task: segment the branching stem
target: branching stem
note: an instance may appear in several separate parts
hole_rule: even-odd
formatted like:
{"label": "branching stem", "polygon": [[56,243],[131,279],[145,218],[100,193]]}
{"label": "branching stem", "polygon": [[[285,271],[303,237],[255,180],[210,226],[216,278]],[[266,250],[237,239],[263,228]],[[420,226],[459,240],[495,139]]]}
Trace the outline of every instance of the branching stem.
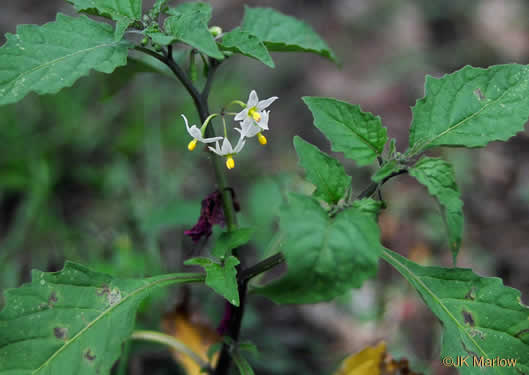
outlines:
{"label": "branching stem", "polygon": [[[186,89],[192,98],[199,115],[200,120],[203,124],[209,116],[208,99],[215,72],[220,64],[220,61],[213,59],[209,59],[209,68],[205,86],[201,93],[195,86],[189,77],[173,59],[171,54],[163,55],[144,47],[136,47],[137,50],[147,54],[157,59],[167,65]],[[228,233],[238,228],[232,194],[228,186],[225,172],[223,159],[213,153],[209,153],[213,166],[217,183],[217,189],[221,192],[223,200],[223,206]],[[238,339],[244,308],[246,292],[246,282],[239,282],[239,286],[240,306],[235,308],[226,334],[234,340]],[[231,364],[231,357],[227,345],[224,344],[221,353],[218,364],[214,372],[215,375],[227,375]],[[216,136],[213,126],[208,126],[205,132],[205,136],[209,138]],[[236,255],[236,249],[233,254]]]}
{"label": "branching stem", "polygon": [[[209,113],[208,102],[209,93],[213,82],[214,75],[221,62],[210,58],[208,73],[205,86],[201,92],[196,88],[191,80],[176,62],[172,59],[172,50],[168,49],[167,54],[160,54],[150,49],[138,46],[136,50],[143,52],[157,59],[167,65],[191,96],[197,109],[201,123],[212,119]],[[241,325],[243,316],[247,292],[247,284],[250,279],[275,267],[285,261],[284,255],[279,252],[246,269],[238,269],[238,287],[240,302],[240,306],[234,308],[228,327],[227,336],[231,337],[234,341],[238,340]],[[228,232],[237,230],[237,223],[232,194],[228,186],[222,158],[210,153],[212,159],[218,190],[222,192],[224,213]],[[224,343],[218,363],[213,373],[215,375],[224,375],[228,374],[232,360],[228,345]],[[392,174],[379,183],[372,183],[358,195],[357,199],[369,197],[379,190],[380,186],[394,176],[408,172],[404,170]],[[212,126],[207,126],[205,133],[206,137],[215,137],[215,132]],[[242,102],[235,101],[229,104],[246,105]],[[237,255],[236,249],[232,252]]]}

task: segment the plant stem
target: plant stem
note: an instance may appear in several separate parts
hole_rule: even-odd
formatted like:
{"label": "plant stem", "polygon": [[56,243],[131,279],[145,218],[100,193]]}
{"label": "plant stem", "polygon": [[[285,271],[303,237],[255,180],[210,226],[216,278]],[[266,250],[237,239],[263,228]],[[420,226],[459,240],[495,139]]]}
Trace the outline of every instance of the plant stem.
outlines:
{"label": "plant stem", "polygon": [[220,65],[219,61],[214,59],[210,59],[209,62],[208,76],[206,80],[206,83],[201,94],[203,98],[207,105],[207,101],[212,84],[215,72]]}
{"label": "plant stem", "polygon": [[[232,195],[227,183],[227,179],[224,170],[223,160],[214,154],[213,159],[214,169],[218,187],[221,192],[223,199],[223,206],[228,233],[237,229],[237,224]],[[240,301],[239,307],[235,307],[228,326],[227,336],[231,337],[234,341],[238,340],[244,309],[246,298],[247,282],[238,283],[238,290]],[[208,102],[207,102],[213,79],[214,74],[220,64],[217,60],[211,59],[206,83],[197,106],[202,122],[209,115]],[[228,373],[232,360],[228,345],[224,342],[217,365],[213,375],[225,375]],[[215,136],[213,127],[206,128],[206,136],[211,138]],[[232,253],[237,256],[236,248]],[[237,268],[240,273],[240,264]]]}
{"label": "plant stem", "polygon": [[[137,46],[135,49],[151,56],[166,64],[189,93],[193,100],[202,124],[209,117],[208,99],[214,75],[221,62],[210,58],[210,66],[206,83],[202,93],[198,90],[188,76],[170,56],[166,56],[144,47]],[[235,212],[233,205],[233,200],[230,192],[227,188],[227,180],[224,171],[223,159],[219,156],[209,153],[212,160],[218,189],[221,193],[223,198],[223,205],[228,231],[234,231],[237,227]],[[205,133],[206,137],[215,137],[214,127],[208,126]]]}
{"label": "plant stem", "polygon": [[[136,49],[149,55],[161,61],[167,65],[183,85],[191,96],[198,112],[200,120],[203,124],[209,115],[208,99],[215,72],[220,64],[219,60],[209,59],[209,68],[205,86],[201,92],[197,89],[187,75],[173,59],[169,50],[166,56],[143,47],[136,47]],[[233,308],[233,312],[228,326],[227,335],[237,342],[239,336],[244,310],[247,292],[247,284],[250,279],[284,262],[285,256],[280,252],[244,270],[238,269],[238,289],[240,301],[240,305]],[[222,195],[224,212],[228,233],[237,229],[236,213],[234,208],[232,194],[228,186],[222,158],[209,152],[213,165],[218,189]],[[221,354],[217,365],[214,371],[213,375],[228,375],[232,359],[228,345],[223,344]],[[406,173],[407,169],[392,174],[379,183],[372,183],[358,195],[357,199],[369,197],[378,190],[380,186],[396,175]],[[205,133],[206,137],[215,137],[214,127],[208,126]],[[233,254],[238,255],[235,248]]]}
{"label": "plant stem", "polygon": [[[247,293],[247,281],[239,281],[238,288],[240,303],[238,307],[232,307],[233,311],[228,325],[228,329],[226,335],[233,339],[236,343],[239,337],[241,325],[243,317]],[[227,375],[229,371],[232,359],[229,346],[224,342],[218,362],[213,375]]]}
{"label": "plant stem", "polygon": [[361,199],[369,197],[375,193],[380,187],[390,179],[398,175],[408,173],[408,169],[404,169],[393,173],[386,177],[379,183],[373,182],[368,186],[357,196],[355,200]]}
{"label": "plant stem", "polygon": [[240,273],[239,277],[241,280],[246,282],[258,275],[271,269],[285,261],[284,255],[280,252],[279,252],[250,267],[245,269]]}
{"label": "plant stem", "polygon": [[134,331],[130,338],[134,339],[141,340],[159,343],[168,346],[174,350],[182,353],[190,357],[194,361],[202,368],[209,368],[209,364],[204,360],[196,353],[187,346],[182,342],[173,337],[166,334],[160,332],[143,330],[137,330],[139,331]]}
{"label": "plant stem", "polygon": [[[196,107],[198,108],[198,102],[202,96],[182,69],[180,67],[171,57],[160,54],[154,51],[144,47],[136,46],[135,49],[153,57],[164,63],[175,75],[178,79],[184,86],[191,96],[194,102]],[[207,117],[207,114],[205,118],[201,118],[202,123]]]}
{"label": "plant stem", "polygon": [[[209,115],[208,99],[214,76],[220,62],[214,59],[209,60],[208,76],[202,92],[197,89],[187,75],[173,59],[170,55],[163,55],[149,49],[142,47],[136,47],[136,49],[153,57],[166,64],[171,70],[186,89],[192,98],[199,115],[200,120],[203,124]],[[223,207],[228,233],[238,228],[231,190],[228,187],[223,158],[212,153],[208,153],[212,161],[217,185],[217,189],[222,193]],[[239,282],[238,288],[240,300],[240,307],[235,307],[231,318],[228,327],[227,335],[236,341],[238,339],[244,308],[247,286],[246,282]],[[214,375],[223,375],[228,373],[231,363],[231,356],[227,345],[223,344],[221,353],[218,364],[215,369]],[[215,137],[215,132],[212,126],[207,126],[205,133],[206,137]],[[232,252],[236,255],[236,249]]]}

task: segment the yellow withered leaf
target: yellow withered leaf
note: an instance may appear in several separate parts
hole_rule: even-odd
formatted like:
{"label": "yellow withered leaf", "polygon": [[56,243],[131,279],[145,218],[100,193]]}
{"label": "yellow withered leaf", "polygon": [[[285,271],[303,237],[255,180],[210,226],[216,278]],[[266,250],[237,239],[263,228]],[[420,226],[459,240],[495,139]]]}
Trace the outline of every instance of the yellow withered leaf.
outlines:
{"label": "yellow withered leaf", "polygon": [[343,361],[341,366],[334,375],[381,375],[381,365],[384,360],[386,350],[386,346],[384,342],[380,342],[377,346],[372,347],[368,347],[357,353],[349,356]]}
{"label": "yellow withered leaf", "polygon": [[368,347],[361,351],[346,358],[342,363],[341,368],[333,375],[397,375],[401,374],[414,375],[421,375],[423,374],[412,371],[409,367],[409,363],[407,359],[403,358],[396,360],[390,354],[386,352],[386,344],[382,341],[376,346]]}
{"label": "yellow withered leaf", "polygon": [[[167,314],[163,318],[163,330],[168,334],[174,337],[185,344],[190,349],[206,362],[208,362],[207,352],[210,346],[220,341],[220,337],[214,329],[208,325],[192,317],[185,309],[177,310]],[[173,350],[173,356],[186,372],[187,375],[199,375],[201,370],[200,366],[191,358],[187,355]],[[213,356],[210,366],[214,368],[218,359],[218,353]]]}

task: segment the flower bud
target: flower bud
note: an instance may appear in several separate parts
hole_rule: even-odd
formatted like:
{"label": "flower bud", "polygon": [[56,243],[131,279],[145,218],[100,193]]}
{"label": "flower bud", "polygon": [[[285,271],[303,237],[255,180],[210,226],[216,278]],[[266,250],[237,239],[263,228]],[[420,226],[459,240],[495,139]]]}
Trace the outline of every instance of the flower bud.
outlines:
{"label": "flower bud", "polygon": [[209,28],[209,32],[211,33],[213,37],[216,37],[222,34],[222,28],[218,26],[213,26]]}

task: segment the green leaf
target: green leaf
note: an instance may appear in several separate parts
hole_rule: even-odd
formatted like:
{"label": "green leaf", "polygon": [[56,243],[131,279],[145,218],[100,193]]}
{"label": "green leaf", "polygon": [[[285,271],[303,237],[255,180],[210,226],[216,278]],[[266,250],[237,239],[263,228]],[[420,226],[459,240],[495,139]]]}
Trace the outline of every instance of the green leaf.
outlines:
{"label": "green leaf", "polygon": [[387,129],[383,127],[380,118],[370,113],[362,112],[359,106],[351,104],[331,98],[319,97],[302,97],[303,100],[313,114],[315,126],[329,139],[332,145],[332,150],[338,152],[343,152],[345,156],[356,161],[360,165],[365,165],[373,162],[376,158],[382,154],[387,138]]}
{"label": "green leaf", "polygon": [[395,160],[391,160],[387,162],[379,169],[376,172],[371,178],[374,182],[379,183],[380,183],[385,179],[393,174],[398,172],[406,168],[406,167],[400,164]]}
{"label": "green leaf", "polygon": [[253,375],[255,374],[251,366],[247,360],[243,357],[239,351],[236,350],[232,352],[232,357],[234,362],[238,369],[240,374],[243,375]]}
{"label": "green leaf", "polygon": [[207,274],[205,282],[210,287],[218,293],[223,296],[231,303],[236,306],[239,306],[239,301],[238,286],[236,276],[237,272],[236,267],[239,263],[239,260],[235,257],[230,255],[225,260],[223,265],[219,264],[208,258],[200,257],[189,259],[184,262],[185,265],[197,265],[203,267]]}
{"label": "green leaf", "polygon": [[314,30],[307,24],[293,17],[285,15],[275,10],[268,8],[251,8],[246,5],[243,19],[241,29],[258,37],[266,46],[271,51],[275,51],[286,52],[290,51],[299,52],[309,52],[317,54],[336,62],[337,60],[333,52]]}
{"label": "green leaf", "polygon": [[122,38],[125,31],[130,25],[136,21],[140,21],[142,14],[142,0],[66,0],[75,6],[76,11],[89,11],[102,16],[110,18],[116,21],[116,27],[115,36],[116,40],[120,40]]}
{"label": "green leaf", "polygon": [[[442,323],[443,333],[441,358],[449,357],[455,360],[459,357],[469,356],[469,367],[461,366],[458,371],[463,375],[486,374],[516,374],[529,373],[529,308],[520,302],[520,291],[503,285],[501,279],[480,277],[468,269],[431,267],[423,267],[385,248],[382,257],[400,272],[420,294],[424,301]],[[480,368],[474,365],[474,357],[488,359],[516,359],[516,367],[486,366]]]}
{"label": "green leaf", "polygon": [[228,254],[231,250],[239,247],[249,242],[253,236],[254,230],[251,228],[240,228],[230,232],[223,232],[216,241],[214,247],[211,252],[214,256],[218,257],[222,257]]}
{"label": "green leaf", "polygon": [[207,357],[210,363],[211,362],[212,362],[214,355],[219,352],[222,348],[223,342],[217,342],[215,343],[210,345],[207,352]]}
{"label": "green leaf", "polygon": [[169,9],[167,13],[172,14],[165,21],[165,29],[166,33],[173,36],[177,39],[218,60],[222,60],[224,56],[219,49],[215,40],[208,29],[208,22],[211,16],[211,6],[206,3],[184,3],[178,7]]}
{"label": "green leaf", "polygon": [[[196,55],[192,50],[189,54],[188,73],[188,75],[191,81],[195,83],[198,81],[199,75],[198,77],[198,72],[197,65],[195,59]],[[207,77],[207,74],[204,74],[205,77]]]}
{"label": "green leaf", "polygon": [[68,261],[62,271],[46,273],[35,270],[32,273],[32,282],[16,289],[10,289],[5,292],[6,306],[0,313],[0,374],[109,374],[113,363],[119,358],[124,340],[128,338],[133,330],[136,310],[141,301],[154,289],[176,283],[201,282],[205,276],[198,274],[172,274],[143,279],[121,280],[108,275],[91,271],[85,267]]}
{"label": "green leaf", "polygon": [[363,212],[372,216],[375,221],[378,216],[378,214],[381,209],[385,208],[385,205],[383,201],[375,200],[371,198],[364,198],[362,199],[356,200],[352,203],[352,207],[357,209],[362,212]]}
{"label": "green leaf", "polygon": [[438,158],[422,157],[413,167],[409,169],[409,174],[414,177],[422,184],[427,187],[430,194],[436,198],[443,208],[443,214],[447,227],[449,237],[449,241],[455,263],[456,258],[461,244],[464,218],[462,209],[463,203],[460,198],[460,193],[456,184],[454,171],[450,163]]}
{"label": "green leaf", "polygon": [[212,14],[212,8],[209,3],[201,2],[187,2],[180,4],[176,7],[172,7],[167,10],[166,13],[173,16],[187,15],[192,14],[201,19],[204,23],[208,24],[211,18]]}
{"label": "green leaf", "polygon": [[256,290],[258,294],[263,294],[278,303],[312,303],[326,301],[343,294],[353,287],[360,287],[365,279],[372,277],[376,273],[378,258],[382,250],[379,238],[379,230],[373,216],[355,208],[344,209],[331,219],[315,198],[290,193],[288,206],[283,210],[280,218],[281,230],[286,236],[282,247],[287,263],[288,272],[283,278]]}
{"label": "green leaf", "polygon": [[237,350],[241,351],[245,351],[254,354],[259,354],[259,351],[257,347],[253,342],[246,340],[237,343]]}
{"label": "green leaf", "polygon": [[389,158],[393,158],[397,157],[396,140],[395,138],[391,138],[390,140],[389,147]]}
{"label": "green leaf", "polygon": [[487,69],[467,67],[438,79],[426,76],[425,97],[419,100],[413,108],[413,120],[411,125],[409,142],[411,155],[436,146],[450,146],[481,147],[492,141],[501,140],[505,141],[523,129],[529,115],[529,67],[515,64],[493,66]]}
{"label": "green leaf", "polygon": [[176,40],[175,36],[167,35],[159,31],[148,31],[144,34],[151,38],[153,43],[165,46],[169,45],[175,42]]}
{"label": "green leaf", "polygon": [[149,12],[151,19],[157,19],[160,14],[164,12],[168,9],[168,5],[166,4],[170,1],[168,0],[156,0],[156,1],[153,5],[153,6]]}
{"label": "green leaf", "polygon": [[6,34],[7,41],[0,49],[0,105],[16,102],[32,91],[39,94],[56,93],[62,88],[71,86],[77,79],[88,74],[91,69],[110,74],[115,68],[126,64],[129,43],[124,41],[118,42],[114,40],[111,25],[96,22],[84,16],[74,18],[59,13],[55,22],[51,22],[39,27],[35,25],[21,25],[17,27],[17,34]]}
{"label": "green leaf", "polygon": [[294,136],[294,144],[299,160],[301,166],[305,169],[307,179],[313,183],[317,188],[312,195],[331,204],[336,204],[344,195],[351,183],[351,177],[347,175],[341,163],[335,159],[322,152],[315,146],[305,141],[298,136]]}
{"label": "green leaf", "polygon": [[243,31],[238,27],[222,36],[221,48],[247,56],[258,60],[270,67],[274,68],[274,63],[265,46],[261,40],[253,34]]}

